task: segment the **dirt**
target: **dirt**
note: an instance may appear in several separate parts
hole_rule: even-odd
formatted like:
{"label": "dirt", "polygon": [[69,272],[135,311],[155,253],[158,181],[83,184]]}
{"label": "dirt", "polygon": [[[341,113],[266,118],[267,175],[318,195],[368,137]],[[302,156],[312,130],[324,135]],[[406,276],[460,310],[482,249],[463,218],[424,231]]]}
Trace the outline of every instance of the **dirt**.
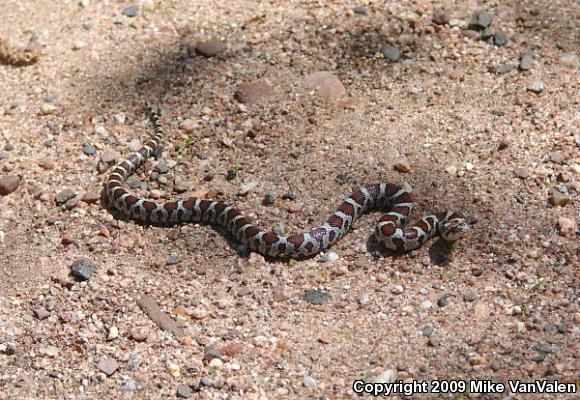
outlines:
{"label": "dirt", "polygon": [[[579,300],[580,80],[579,74],[580,6],[576,1],[436,2],[239,1],[235,2],[143,1],[135,14],[129,1],[5,1],[0,12],[0,37],[20,49],[33,37],[42,54],[33,66],[0,65],[0,174],[19,186],[0,200],[0,399],[83,398],[354,398],[353,381],[490,380],[495,383],[544,380],[578,384],[580,320]],[[162,161],[153,160],[127,183],[133,191],[150,198],[216,197],[234,203],[264,226],[294,232],[322,222],[354,186],[386,181],[411,187],[417,203],[416,216],[445,208],[463,213],[471,226],[470,234],[450,248],[436,239],[410,255],[376,256],[369,239],[377,215],[363,217],[352,231],[325,254],[303,261],[273,261],[247,252],[219,229],[196,225],[167,228],[142,226],[116,218],[98,201],[108,168],[152,134],[144,109],[147,103],[161,108],[167,137]],[[532,398],[506,389],[498,394],[425,394],[420,398]],[[473,14],[484,9],[493,17],[487,41],[468,26]],[[86,281],[70,275],[72,263],[81,257],[94,263],[95,269]],[[307,84],[309,75],[325,71],[335,75],[326,91]],[[254,81],[251,102],[242,105],[235,93]],[[573,394],[534,394],[533,398],[573,398]],[[144,294],[151,306],[139,307]]]}

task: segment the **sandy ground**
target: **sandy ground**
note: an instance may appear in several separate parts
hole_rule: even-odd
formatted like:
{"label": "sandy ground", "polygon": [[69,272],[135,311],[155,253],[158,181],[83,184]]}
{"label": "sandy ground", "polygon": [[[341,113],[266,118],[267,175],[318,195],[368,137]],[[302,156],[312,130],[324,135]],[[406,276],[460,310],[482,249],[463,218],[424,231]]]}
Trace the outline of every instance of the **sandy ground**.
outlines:
{"label": "sandy ground", "polygon": [[[19,175],[19,188],[0,198],[0,399],[162,398],[181,397],[222,399],[295,398],[350,398],[354,379],[420,381],[489,379],[495,382],[547,380],[579,384],[579,271],[580,77],[579,73],[580,3],[573,1],[440,2],[352,1],[182,1],[142,2],[136,16],[130,16],[130,1],[2,1],[0,36],[21,47],[34,35],[42,54],[37,64],[27,67],[0,66],[0,177]],[[294,232],[322,222],[354,185],[393,181],[413,188],[418,214],[447,208],[464,213],[472,226],[471,234],[448,251],[435,241],[408,255],[377,258],[367,244],[376,216],[367,216],[327,254],[299,262],[275,262],[250,254],[219,231],[205,226],[145,227],[117,219],[97,201],[106,173],[103,158],[120,159],[152,133],[143,109],[146,102],[161,107],[167,134],[164,156],[169,171],[155,171],[155,159],[129,183],[143,197],[174,198],[195,194],[234,202],[263,226]],[[467,27],[473,12],[486,9],[493,17],[492,32],[505,31],[508,44],[497,47]],[[317,70],[333,72],[347,90],[328,99],[304,83]],[[240,104],[235,95],[241,84],[259,79],[272,87],[275,94],[256,104]],[[570,395],[512,395],[508,388],[502,394],[427,394],[421,398],[574,398]],[[225,43],[225,50],[211,59],[195,53],[194,46],[213,37]],[[83,283],[70,275],[74,260],[89,259],[97,270]],[[389,63],[379,51],[386,41],[399,49],[400,59]],[[137,300],[144,294],[159,311],[140,307]],[[239,188],[249,183],[256,186],[242,197]],[[172,317],[163,330],[155,319]],[[263,204],[267,193],[274,194],[273,205]],[[393,168],[408,163],[406,174]],[[194,139],[184,151],[176,149]]]}

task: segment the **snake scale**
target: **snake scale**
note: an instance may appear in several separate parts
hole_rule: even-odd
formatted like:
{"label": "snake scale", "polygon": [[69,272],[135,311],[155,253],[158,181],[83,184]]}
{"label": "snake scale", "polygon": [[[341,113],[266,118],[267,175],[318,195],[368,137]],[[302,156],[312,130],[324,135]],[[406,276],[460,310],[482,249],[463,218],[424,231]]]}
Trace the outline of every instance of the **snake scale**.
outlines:
{"label": "snake scale", "polygon": [[449,210],[425,216],[411,226],[403,228],[414,206],[411,194],[403,187],[388,183],[379,183],[357,188],[341,202],[338,208],[325,222],[309,231],[286,236],[279,235],[263,230],[257,226],[238,209],[221,201],[208,200],[194,197],[183,200],[156,202],[140,198],[128,192],[123,186],[125,180],[152,156],[163,138],[163,131],[160,121],[160,113],[151,110],[150,115],[156,134],[138,151],[133,153],[113,169],[105,184],[106,196],[111,205],[125,217],[145,224],[164,225],[199,222],[223,227],[238,241],[245,244],[252,251],[274,258],[302,258],[314,255],[329,248],[347,233],[349,229],[361,215],[371,211],[381,211],[386,212],[376,224],[374,237],[384,248],[399,252],[404,252],[417,249],[429,239],[437,235],[447,241],[452,242],[462,237],[469,227],[462,216]]}

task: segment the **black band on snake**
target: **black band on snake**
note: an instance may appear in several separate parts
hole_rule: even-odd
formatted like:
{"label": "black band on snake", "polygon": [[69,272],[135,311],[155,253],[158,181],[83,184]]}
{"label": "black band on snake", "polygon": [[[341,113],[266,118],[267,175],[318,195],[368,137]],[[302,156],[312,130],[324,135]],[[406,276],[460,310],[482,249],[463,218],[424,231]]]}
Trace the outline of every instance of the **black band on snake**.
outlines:
{"label": "black band on snake", "polygon": [[140,198],[130,193],[122,186],[126,179],[152,155],[162,140],[163,134],[159,113],[151,111],[151,120],[155,128],[155,135],[140,149],[115,167],[109,176],[105,187],[107,198],[114,208],[128,218],[145,224],[170,225],[199,222],[223,227],[238,241],[247,245],[249,249],[265,256],[280,258],[285,257],[302,258],[314,255],[329,248],[347,233],[349,229],[361,215],[373,211],[381,211],[385,212],[376,225],[374,235],[379,244],[392,251],[403,252],[417,249],[432,237],[439,236],[447,241],[452,242],[460,238],[470,227],[460,215],[450,211],[439,212],[422,218],[410,227],[403,227],[411,212],[414,205],[411,194],[405,188],[389,183],[379,183],[357,188],[348,197],[344,199],[338,208],[325,222],[309,231],[288,236],[278,235],[261,229],[236,208],[221,201],[215,201],[191,197],[185,200],[162,202],[156,202]]}

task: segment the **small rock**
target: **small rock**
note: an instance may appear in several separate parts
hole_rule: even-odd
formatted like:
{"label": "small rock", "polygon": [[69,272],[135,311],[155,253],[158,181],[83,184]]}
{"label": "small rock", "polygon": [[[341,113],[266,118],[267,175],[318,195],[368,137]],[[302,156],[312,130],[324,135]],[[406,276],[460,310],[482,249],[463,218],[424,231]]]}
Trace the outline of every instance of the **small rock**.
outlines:
{"label": "small rock", "polygon": [[169,362],[168,362],[166,366],[167,371],[171,376],[175,378],[179,378],[181,375],[180,371],[180,367],[176,364]]}
{"label": "small rock", "polygon": [[575,235],[576,227],[576,220],[572,218],[560,217],[558,219],[558,226],[560,235],[573,237]]}
{"label": "small rock", "polygon": [[107,340],[112,340],[116,339],[119,335],[119,331],[117,327],[114,325],[109,328],[109,329],[107,337]]}
{"label": "small rock", "polygon": [[72,265],[71,271],[72,275],[82,281],[87,281],[96,270],[96,264],[91,260],[86,258],[82,258],[74,261]]}
{"label": "small rock", "polygon": [[223,361],[219,358],[216,357],[211,360],[208,365],[211,368],[215,370],[219,370],[223,368]]}
{"label": "small rock", "polygon": [[307,302],[313,305],[322,305],[328,303],[331,297],[329,293],[314,289],[309,289],[305,291],[305,293],[304,297]]}
{"label": "small rock", "polygon": [[147,339],[149,335],[149,331],[150,330],[145,327],[135,327],[131,329],[130,335],[131,339],[137,342],[145,342]]}
{"label": "small rock", "polygon": [[517,167],[514,169],[514,173],[518,178],[525,179],[530,175],[530,170],[526,167]]}
{"label": "small rock", "polygon": [[315,72],[309,75],[305,78],[305,86],[308,88],[317,90],[318,94],[329,101],[336,101],[346,94],[346,89],[342,83],[336,75],[327,71],[318,71],[320,72]]}
{"label": "small rock", "polygon": [[82,199],[82,201],[88,204],[93,204],[97,203],[100,199],[100,195],[98,192],[90,191],[84,194],[81,199]]}
{"label": "small rock", "polygon": [[395,62],[399,60],[400,56],[400,54],[397,48],[390,44],[386,43],[384,44],[383,44],[380,51],[382,55],[383,55],[385,59],[391,62]]}
{"label": "small rock", "polygon": [[437,6],[439,7],[434,7],[432,20],[434,24],[439,25],[445,25],[449,23],[450,19],[450,13],[448,9],[446,7],[442,6]]}
{"label": "small rock", "polygon": [[473,29],[477,30],[481,30],[491,25],[492,21],[492,17],[487,11],[482,10],[475,12],[472,16],[469,26]]}
{"label": "small rock", "polygon": [[15,191],[18,187],[20,183],[20,178],[16,175],[5,175],[7,176],[0,177],[0,195],[5,196]]}
{"label": "small rock", "polygon": [[134,152],[138,151],[141,147],[141,142],[139,139],[135,138],[130,141],[128,145],[129,150]]}
{"label": "small rock", "polygon": [[192,390],[188,386],[182,385],[178,385],[177,390],[177,396],[181,398],[190,398],[193,394]]}
{"label": "small rock", "polygon": [[449,304],[449,300],[447,295],[444,295],[437,300],[437,305],[440,307],[444,307],[448,305]]}
{"label": "small rock", "polygon": [[404,293],[404,287],[401,285],[395,285],[391,288],[391,292],[394,294],[400,294]]}
{"label": "small rock", "polygon": [[187,133],[192,133],[199,127],[198,123],[190,119],[184,119],[180,124],[180,129],[181,129]]}
{"label": "small rock", "polygon": [[240,84],[237,90],[234,95],[237,101],[244,104],[255,104],[274,95],[275,93],[274,88],[265,82],[260,80],[256,81],[250,82]]}
{"label": "small rock", "polygon": [[499,31],[495,33],[493,37],[494,43],[497,46],[503,46],[507,44],[508,39],[506,34],[502,31]]}
{"label": "small rock", "polygon": [[397,374],[395,370],[389,369],[384,371],[379,375],[373,379],[373,383],[382,384],[389,384],[395,382],[397,378]]}
{"label": "small rock", "polygon": [[80,40],[75,40],[72,46],[72,49],[76,51],[77,51],[85,47],[86,45],[86,43],[84,41]]}
{"label": "small rock", "polygon": [[518,68],[522,71],[526,71],[531,70],[535,62],[532,54],[528,52],[521,54]]}
{"label": "small rock", "polygon": [[457,167],[453,165],[448,165],[450,166],[445,167],[445,172],[446,172],[451,175],[453,175],[457,173]]}
{"label": "small rock", "polygon": [[108,376],[112,375],[118,368],[119,366],[116,360],[111,358],[104,358],[99,361],[99,362],[96,367],[102,372],[106,374]]}
{"label": "small rock", "polygon": [[83,147],[83,153],[90,156],[95,154],[96,153],[96,149],[93,145],[87,144],[86,143]]}
{"label": "small rock", "polygon": [[310,376],[306,376],[303,381],[304,386],[307,388],[313,388],[315,387],[317,383],[315,379],[314,378]]}
{"label": "small rock", "polygon": [[43,347],[42,346],[39,350],[39,351],[41,354],[46,356],[52,358],[56,357],[59,353],[59,349],[57,347],[51,345]]}
{"label": "small rock", "polygon": [[126,16],[131,18],[137,16],[139,12],[139,7],[136,5],[131,5],[122,10],[122,14]]}
{"label": "small rock", "polygon": [[288,300],[291,296],[289,289],[286,285],[281,285],[276,287],[273,291],[272,297],[275,302],[282,302]]}
{"label": "small rock", "polygon": [[560,56],[560,60],[561,64],[567,67],[572,68],[580,69],[580,59],[579,57],[576,53],[572,52],[568,52],[570,53],[565,53]]}
{"label": "small rock", "polygon": [[364,15],[366,15],[368,11],[367,10],[366,8],[361,6],[357,6],[352,9],[355,14]]}
{"label": "small rock", "polygon": [[73,190],[67,188],[60,191],[56,196],[56,203],[58,204],[62,204],[75,197],[76,193],[72,191]]}
{"label": "small rock", "polygon": [[167,258],[166,263],[166,265],[170,266],[171,265],[175,265],[181,262],[182,261],[182,257],[179,255],[171,255]]}
{"label": "small rock", "polygon": [[43,115],[47,115],[54,114],[58,109],[54,104],[48,103],[43,103],[40,110],[40,114]]}
{"label": "small rock", "polygon": [[464,295],[464,300],[468,302],[472,302],[476,300],[478,297],[477,293],[476,291],[471,289],[472,290],[468,290]]}
{"label": "small rock", "polygon": [[429,300],[423,300],[425,301],[421,302],[420,307],[425,310],[428,310],[432,308],[433,307],[433,303]]}
{"label": "small rock", "polygon": [[537,80],[532,82],[531,82],[527,88],[527,90],[533,93],[538,94],[542,93],[543,92],[545,87],[543,81]]}
{"label": "small rock", "polygon": [[370,304],[371,301],[370,296],[366,293],[363,294],[357,298],[357,303],[358,301],[359,305],[363,306],[363,307],[369,304]]}
{"label": "small rock", "polygon": [[49,317],[50,316],[50,312],[45,309],[46,308],[41,307],[33,310],[33,312],[36,318],[40,320],[43,320]]}
{"label": "small rock", "polygon": [[258,185],[258,181],[254,181],[246,183],[245,183],[241,185],[238,191],[237,195],[240,196],[245,196],[255,189]]}
{"label": "small rock", "polygon": [[135,391],[137,390],[137,386],[134,380],[130,378],[127,378],[124,382],[122,389],[126,391]]}
{"label": "small rock", "polygon": [[441,336],[437,334],[432,334],[428,341],[428,345],[432,347],[436,347],[440,345],[441,344],[443,339],[442,338]]}
{"label": "small rock", "polygon": [[165,159],[162,159],[155,165],[154,170],[160,174],[167,174],[169,171],[170,170],[167,162]]}
{"label": "small rock", "polygon": [[395,164],[395,169],[400,172],[405,173],[409,172],[411,169],[410,163],[406,160],[403,160]]}
{"label": "small rock", "polygon": [[210,40],[198,43],[195,48],[195,52],[200,55],[207,57],[212,57],[216,56],[221,53],[226,49],[225,43],[216,39],[210,39]]}
{"label": "small rock", "polygon": [[492,29],[489,27],[487,27],[480,32],[480,37],[482,40],[486,40],[494,36]]}
{"label": "small rock", "polygon": [[270,205],[274,204],[276,198],[276,194],[272,191],[268,191],[264,197],[263,202],[264,205]]}
{"label": "small rock", "polygon": [[325,262],[333,262],[339,260],[340,257],[339,256],[336,252],[331,251],[321,256],[320,256],[318,260],[318,261],[322,263]]}
{"label": "small rock", "polygon": [[551,204],[555,207],[561,207],[565,206],[570,203],[571,198],[568,194],[564,193],[561,192],[557,190],[553,190],[551,193],[549,200]]}
{"label": "small rock", "polygon": [[103,153],[101,157],[101,161],[106,164],[110,165],[114,164],[117,160],[119,155],[115,152],[109,149],[108,149],[103,152]]}

